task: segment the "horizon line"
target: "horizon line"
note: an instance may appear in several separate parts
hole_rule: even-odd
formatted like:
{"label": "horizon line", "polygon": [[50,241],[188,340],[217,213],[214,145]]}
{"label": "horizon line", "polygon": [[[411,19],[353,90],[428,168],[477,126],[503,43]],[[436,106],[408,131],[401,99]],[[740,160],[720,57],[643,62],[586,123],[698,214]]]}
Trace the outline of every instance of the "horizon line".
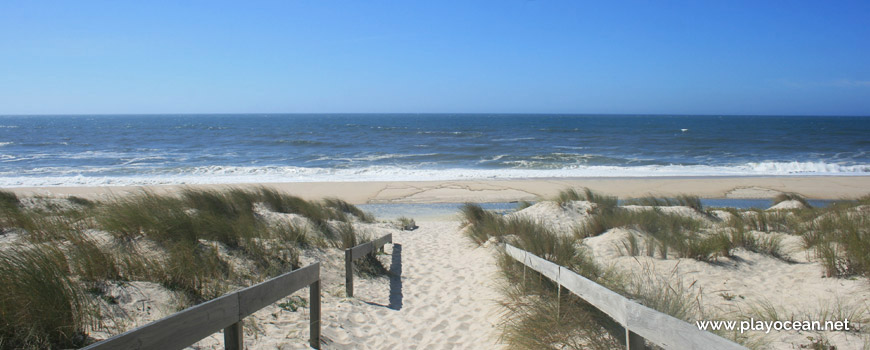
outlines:
{"label": "horizon line", "polygon": [[480,116],[487,115],[491,116],[508,115],[532,115],[555,116],[698,116],[721,117],[746,117],[753,116],[776,117],[870,117],[870,114],[752,114],[696,114],[674,113],[573,113],[531,112],[194,112],[176,113],[170,112],[168,113],[78,113],[62,114],[54,113],[32,114],[0,114],[0,117],[26,117],[55,116],[59,117],[72,116],[165,116],[169,115],[184,116],[220,116],[243,115],[259,116],[278,115],[473,115]]}

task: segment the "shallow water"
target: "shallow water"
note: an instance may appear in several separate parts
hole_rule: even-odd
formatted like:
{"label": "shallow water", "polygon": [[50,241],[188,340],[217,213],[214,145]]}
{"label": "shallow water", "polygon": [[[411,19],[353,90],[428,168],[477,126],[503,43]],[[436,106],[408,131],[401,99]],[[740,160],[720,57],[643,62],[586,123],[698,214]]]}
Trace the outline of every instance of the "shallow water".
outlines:
{"label": "shallow water", "polygon": [[[402,216],[417,220],[450,219],[460,220],[459,209],[464,203],[431,203],[419,204],[391,203],[389,204],[364,204],[356,205],[363,210],[371,213],[381,220],[394,220]],[[728,207],[740,209],[767,209],[772,205],[772,201],[768,199],[700,199],[703,207]],[[519,204],[515,202],[497,202],[495,203],[479,203],[482,208],[504,214],[514,211]],[[808,200],[813,207],[825,207],[836,201],[826,200]]]}

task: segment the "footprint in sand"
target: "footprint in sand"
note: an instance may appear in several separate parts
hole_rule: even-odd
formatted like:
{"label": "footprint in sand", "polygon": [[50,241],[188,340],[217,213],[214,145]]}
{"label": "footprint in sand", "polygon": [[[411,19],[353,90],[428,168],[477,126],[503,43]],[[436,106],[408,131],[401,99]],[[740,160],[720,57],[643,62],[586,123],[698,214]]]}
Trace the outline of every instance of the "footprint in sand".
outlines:
{"label": "footprint in sand", "polygon": [[432,328],[432,332],[433,331],[437,332],[442,330],[447,327],[447,322],[446,320],[442,320],[442,321]]}

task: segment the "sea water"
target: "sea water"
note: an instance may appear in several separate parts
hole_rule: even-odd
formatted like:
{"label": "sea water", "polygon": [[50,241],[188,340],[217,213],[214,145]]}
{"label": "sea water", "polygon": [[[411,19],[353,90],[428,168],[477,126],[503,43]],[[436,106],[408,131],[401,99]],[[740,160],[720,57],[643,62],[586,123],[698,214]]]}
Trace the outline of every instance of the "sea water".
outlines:
{"label": "sea water", "polygon": [[331,181],[366,181],[595,177],[763,176],[870,175],[870,117],[756,116],[576,115],[488,114],[237,114],[229,115],[148,115],[0,116],[0,186],[68,186]]}

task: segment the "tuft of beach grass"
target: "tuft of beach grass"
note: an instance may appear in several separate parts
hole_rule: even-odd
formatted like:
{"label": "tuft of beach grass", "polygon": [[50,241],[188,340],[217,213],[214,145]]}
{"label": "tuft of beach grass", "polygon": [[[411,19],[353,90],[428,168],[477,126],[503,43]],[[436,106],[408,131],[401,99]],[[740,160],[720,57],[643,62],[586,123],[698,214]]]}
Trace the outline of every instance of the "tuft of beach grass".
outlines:
{"label": "tuft of beach grass", "polygon": [[[221,295],[234,288],[251,284],[300,267],[300,251],[312,247],[345,249],[371,239],[358,231],[353,222],[373,222],[373,217],[345,201],[333,198],[320,201],[308,201],[264,187],[253,189],[204,190],[186,189],[175,195],[159,195],[148,191],[102,201],[92,201],[72,196],[64,200],[29,198],[24,202],[11,192],[0,191],[0,231],[19,233],[23,245],[0,250],[0,322],[0,348],[66,348],[86,345],[85,331],[101,327],[99,309],[94,303],[106,283],[118,281],[145,281],[158,283],[185,296],[183,304],[203,302]],[[312,224],[311,228],[292,220],[274,222],[265,219],[258,210],[264,207],[283,213],[296,214]],[[357,262],[363,275],[377,275],[386,271],[377,259],[370,257]],[[233,267],[242,260],[246,268]]]}

